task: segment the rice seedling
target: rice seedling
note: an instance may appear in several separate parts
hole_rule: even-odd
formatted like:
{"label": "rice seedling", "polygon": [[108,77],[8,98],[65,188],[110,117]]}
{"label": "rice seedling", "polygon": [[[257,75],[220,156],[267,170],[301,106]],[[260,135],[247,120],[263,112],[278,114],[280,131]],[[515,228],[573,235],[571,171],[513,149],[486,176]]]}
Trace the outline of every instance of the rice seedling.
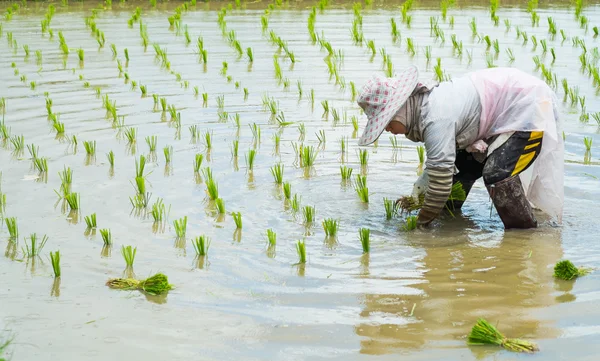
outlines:
{"label": "rice seedling", "polygon": [[147,136],[145,139],[148,146],[150,152],[156,152],[157,140],[158,137],[154,135],[155,136]]}
{"label": "rice seedling", "polygon": [[368,163],[368,151],[365,149],[360,149],[359,152],[359,158],[361,166],[366,166]]}
{"label": "rice seedling", "polygon": [[279,163],[270,168],[270,170],[276,184],[282,184],[283,182],[284,165],[281,163]]}
{"label": "rice seedling", "polygon": [[163,151],[165,159],[166,164],[170,164],[172,159],[172,154],[173,150],[172,146],[167,146],[163,148]]}
{"label": "rice seedling", "polygon": [[339,228],[339,221],[332,218],[326,218],[328,219],[324,219],[322,223],[325,233],[327,237],[335,237]]}
{"label": "rice seedling", "polygon": [[578,277],[586,275],[591,272],[591,269],[582,267],[576,267],[571,261],[567,260],[558,261],[554,267],[554,277],[564,280],[571,280]]}
{"label": "rice seedling", "polygon": [[355,115],[353,115],[351,119],[353,128],[354,133],[355,132],[357,132],[359,128],[358,119],[359,118]]}
{"label": "rice seedling", "polygon": [[536,344],[528,341],[517,339],[511,339],[507,338],[495,327],[482,318],[481,317],[473,327],[469,335],[467,343],[470,345],[495,345],[500,346],[509,351],[518,352],[525,352],[530,353],[539,350]]}
{"label": "rice seedling", "polygon": [[254,163],[256,155],[256,150],[254,149],[249,149],[247,154],[246,155],[246,162],[248,170],[251,171],[253,170]]}
{"label": "rice seedling", "polygon": [[195,238],[192,242],[193,245],[195,250],[198,257],[202,257],[207,256],[211,241],[210,242],[210,238],[204,235]]}
{"label": "rice seedling", "polygon": [[239,145],[239,140],[235,140],[231,142],[233,143],[232,144],[231,149],[232,158],[236,158],[238,157]]}
{"label": "rice seedling", "polygon": [[224,200],[221,198],[217,198],[215,201],[215,203],[217,210],[219,214],[225,214],[225,207]]}
{"label": "rice seedling", "polygon": [[37,235],[38,234],[34,233],[29,236],[28,242],[26,239],[25,247],[23,250],[24,255],[28,258],[38,257],[40,253],[48,240],[48,238],[45,234],[41,239],[38,239]]}
{"label": "rice seedling", "polygon": [[306,249],[305,242],[303,241],[298,240],[296,244],[296,248],[299,259],[299,264],[305,264],[306,262]]}
{"label": "rice seedling", "polygon": [[298,130],[300,134],[299,138],[303,140],[305,136],[306,130],[305,125],[304,123],[300,123],[298,126]]}
{"label": "rice seedling", "polygon": [[10,139],[10,128],[5,125],[4,122],[1,122],[0,125],[0,136],[3,141],[6,141]]}
{"label": "rice seedling", "polygon": [[316,213],[315,207],[313,206],[308,206],[308,205],[303,207],[303,211],[304,223],[306,226],[310,225],[314,222]]}
{"label": "rice seedling", "polygon": [[291,200],[291,204],[290,204],[293,211],[294,212],[298,212],[300,208],[300,205],[301,197],[298,196],[298,194],[295,194],[293,198]]}
{"label": "rice seedling", "polygon": [[212,131],[208,131],[208,129],[204,134],[204,144],[207,149],[212,149]]}
{"label": "rice seedling", "polygon": [[18,153],[23,151],[24,149],[24,136],[22,135],[20,136],[14,136],[11,138],[10,139],[11,143],[13,146],[14,151]]}
{"label": "rice seedling", "polygon": [[284,196],[286,200],[290,200],[291,198],[291,183],[287,182],[283,183]]}
{"label": "rice seedling", "polygon": [[86,151],[86,154],[89,156],[94,156],[96,151],[96,141],[84,141],[83,144]]}
{"label": "rice seedling", "polygon": [[47,173],[48,169],[47,160],[48,159],[44,157],[42,158],[34,158],[33,160],[34,166],[38,171],[40,173]]}
{"label": "rice seedling", "polygon": [[368,188],[366,182],[366,176],[365,176],[358,174],[356,178],[354,186],[357,193],[362,202],[367,203],[369,202],[369,193]]}
{"label": "rice seedling", "polygon": [[153,219],[155,223],[162,222],[166,219],[167,215],[167,211],[162,199],[158,198],[152,206],[151,212],[150,212]]}
{"label": "rice seedling", "polygon": [[590,137],[584,137],[583,139],[584,145],[586,149],[586,152],[590,152],[592,147],[593,139]]}
{"label": "rice seedling", "polygon": [[109,288],[123,290],[139,290],[151,295],[160,295],[166,293],[174,287],[168,283],[168,279],[166,275],[159,273],[144,280],[137,280],[130,278],[123,278],[109,279],[106,284]]}
{"label": "rice seedling", "polygon": [[418,156],[419,162],[420,165],[424,164],[425,158],[425,147],[423,146],[418,146],[416,147]]}
{"label": "rice seedling", "polygon": [[406,224],[402,225],[402,230],[407,232],[410,231],[411,231],[417,228],[417,216],[408,216],[405,221],[405,223]]}
{"label": "rice seedling", "polygon": [[384,206],[387,220],[391,220],[396,212],[396,207],[395,203],[392,199],[384,198]]}
{"label": "rice seedling", "polygon": [[97,220],[96,213],[94,213],[88,216],[85,216],[84,220],[88,229],[92,229],[97,228]]}
{"label": "rice seedling", "polygon": [[127,140],[127,143],[130,144],[136,143],[137,139],[137,129],[135,128],[129,127],[131,128],[127,128],[124,133]]}
{"label": "rice seedling", "polygon": [[260,126],[255,123],[253,123],[250,125],[249,126],[253,135],[253,140],[256,142],[260,143],[261,137],[261,130]]}
{"label": "rice seedling", "polygon": [[319,142],[319,145],[327,143],[326,142],[326,138],[325,131],[320,129],[318,133],[315,133]]}
{"label": "rice seedling", "polygon": [[301,167],[311,167],[313,166],[317,156],[317,150],[312,146],[302,146],[300,153],[300,163]]}
{"label": "rice seedling", "polygon": [[370,251],[370,230],[367,228],[360,228],[359,231],[359,239],[361,243],[363,251],[363,253],[369,253]]}
{"label": "rice seedling", "polygon": [[4,219],[9,233],[10,239],[15,241],[18,240],[18,236],[19,234],[18,230],[17,219],[14,217],[8,217]]}
{"label": "rice seedling", "polygon": [[85,62],[84,61],[84,56],[85,58],[84,51],[82,48],[79,48],[77,52],[80,64],[81,63]]}
{"label": "rice seedling", "polygon": [[215,200],[219,198],[218,195],[218,185],[212,177],[208,178],[206,176],[207,174],[205,173],[205,181],[209,198],[214,201]]}
{"label": "rice seedling", "polygon": [[323,106],[323,112],[324,110],[322,117],[324,118],[328,117],[329,113],[329,105],[328,100],[325,100],[321,102],[322,108]]}
{"label": "rice seedling", "polygon": [[69,194],[65,196],[65,198],[71,210],[78,210],[80,207],[80,198],[79,193],[69,193]]}
{"label": "rice seedling", "polygon": [[61,276],[60,257],[60,253],[61,252],[58,251],[54,252],[50,252],[50,257],[53,270],[55,279],[56,278],[60,278]]}
{"label": "rice seedling", "polygon": [[34,160],[37,158],[38,158],[39,147],[38,147],[33,144],[29,145],[27,145],[28,152],[30,153],[32,159]]}
{"label": "rice seedling", "polygon": [[137,251],[137,247],[133,248],[131,245],[125,246],[123,245],[121,248],[121,253],[125,261],[127,267],[129,268],[133,267],[133,265]]}
{"label": "rice seedling", "polygon": [[[110,229],[100,229],[100,233],[103,241],[103,244],[106,246],[110,246],[113,244],[112,239],[112,235]],[[132,262],[133,264],[133,259]]]}
{"label": "rice seedling", "polygon": [[108,154],[107,152],[107,157],[110,167],[113,168],[114,166],[114,152],[111,150]]}
{"label": "rice seedling", "polygon": [[194,173],[199,173],[201,167],[203,162],[204,156],[203,154],[199,153],[198,152],[195,156],[194,161]]}
{"label": "rice seedling", "polygon": [[412,38],[408,38],[406,39],[407,47],[407,52],[412,56],[416,55],[415,45],[413,40]]}
{"label": "rice seedling", "polygon": [[346,166],[340,166],[340,171],[342,179],[343,180],[345,181],[350,179],[352,174],[353,169]]}

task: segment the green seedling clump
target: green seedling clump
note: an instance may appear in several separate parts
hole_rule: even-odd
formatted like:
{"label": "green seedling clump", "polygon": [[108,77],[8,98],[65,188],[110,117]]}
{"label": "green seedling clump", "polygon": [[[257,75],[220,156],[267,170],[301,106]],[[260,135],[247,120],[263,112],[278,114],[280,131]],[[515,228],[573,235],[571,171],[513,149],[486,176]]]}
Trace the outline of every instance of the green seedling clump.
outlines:
{"label": "green seedling clump", "polygon": [[276,184],[281,184],[283,183],[283,179],[284,165],[280,163],[279,163],[275,165],[274,165],[270,170]]}
{"label": "green seedling clump", "polygon": [[197,256],[202,257],[207,255],[211,243],[210,238],[204,235],[195,238],[192,243],[196,252]]}
{"label": "green seedling clump", "polygon": [[392,199],[384,198],[384,206],[387,220],[391,220],[396,212],[396,207],[395,203]]}
{"label": "green seedling clump", "polygon": [[40,241],[38,239],[37,234],[34,233],[29,236],[29,242],[25,242],[25,248],[23,252],[27,258],[37,257],[45,245],[48,239],[48,238],[45,234]]}
{"label": "green seedling clump", "polygon": [[361,243],[363,251],[363,253],[369,253],[370,251],[370,230],[366,228],[360,228],[359,231],[359,239]]}
{"label": "green seedling clump", "polygon": [[85,218],[84,219],[88,229],[97,228],[96,213],[94,213],[89,216],[85,216]]}
{"label": "green seedling clump", "polygon": [[137,247],[133,248],[133,247],[129,245],[130,246],[122,246],[121,251],[123,257],[126,263],[126,266],[129,268],[133,267],[133,265],[137,251]]}
{"label": "green seedling clump", "polygon": [[571,280],[578,277],[583,276],[591,272],[591,270],[587,268],[579,268],[574,265],[571,261],[567,260],[562,260],[555,264],[554,271],[554,277],[565,280]]}
{"label": "green seedling clump", "polygon": [[139,290],[152,295],[160,295],[166,293],[174,287],[168,282],[168,278],[165,274],[158,273],[145,280],[126,279],[124,278],[109,279],[106,284],[109,288],[124,290]]}
{"label": "green seedling clump", "polygon": [[285,199],[290,200],[291,198],[291,183],[287,182],[286,181],[283,185],[284,195]]}
{"label": "green seedling clump", "polygon": [[308,205],[303,207],[304,222],[307,226],[313,223],[315,219],[316,211],[314,206],[308,206]]}
{"label": "green seedling clump", "polygon": [[103,240],[104,245],[108,246],[112,245],[112,235],[110,229],[101,229],[100,232],[101,236]]}
{"label": "green seedling clump", "polygon": [[299,259],[299,264],[303,264],[306,263],[306,248],[305,243],[306,242],[298,240],[300,241],[297,241],[296,248]]}
{"label": "green seedling clump", "polygon": [[215,204],[217,208],[218,213],[221,214],[225,214],[225,207],[224,202],[222,198],[218,198],[215,200]]}
{"label": "green seedling clump", "polygon": [[55,278],[60,278],[61,276],[60,257],[60,253],[61,252],[58,251],[54,252],[50,252],[50,256],[51,262],[52,265]]}
{"label": "green seedling clump", "polygon": [[536,344],[528,341],[517,339],[508,339],[493,326],[481,317],[473,327],[468,337],[468,345],[495,345],[500,346],[510,351],[531,353],[539,350]]}
{"label": "green seedling clump", "polygon": [[199,153],[195,155],[194,162],[194,173],[199,173],[201,167],[203,162],[204,156],[203,154]]}
{"label": "green seedling clump", "polygon": [[80,198],[79,193],[69,193],[65,198],[71,210],[78,210],[80,206]]}
{"label": "green seedling clump", "polygon": [[241,212],[232,212],[232,216],[234,219],[235,224],[237,229],[241,229],[242,227],[242,217]]}
{"label": "green seedling clump", "polygon": [[416,216],[408,216],[406,219],[405,223],[402,227],[402,230],[407,231],[411,231],[417,228],[417,223],[418,217]]}
{"label": "green seedling clump", "polygon": [[186,216],[182,218],[173,222],[176,233],[177,238],[184,238],[186,234],[187,226],[187,216]]}
{"label": "green seedling clump", "polygon": [[277,237],[276,232],[271,229],[268,229],[266,233],[267,235],[267,239],[269,247],[274,247],[276,244],[276,239]]}
{"label": "green seedling clump", "polygon": [[331,218],[326,218],[328,219],[323,220],[322,224],[326,235],[328,237],[335,237],[339,228],[339,221]]}

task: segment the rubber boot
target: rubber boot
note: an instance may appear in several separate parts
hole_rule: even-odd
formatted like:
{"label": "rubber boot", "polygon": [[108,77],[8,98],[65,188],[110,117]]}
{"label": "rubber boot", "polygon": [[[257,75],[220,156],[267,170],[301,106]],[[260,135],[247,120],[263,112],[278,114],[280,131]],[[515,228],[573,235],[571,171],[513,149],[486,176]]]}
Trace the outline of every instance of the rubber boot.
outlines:
{"label": "rubber boot", "polygon": [[516,228],[520,229],[537,228],[537,221],[532,211],[532,208],[525,195],[520,178],[516,175],[505,179],[494,184],[486,185],[486,187],[494,205],[506,229],[512,229]]}
{"label": "rubber boot", "polygon": [[448,200],[446,203],[446,207],[453,212],[461,209],[468,196],[471,189],[475,182],[475,180],[465,180],[457,179],[453,181],[453,184],[460,181],[464,191],[465,191],[465,200],[461,201],[457,200]]}

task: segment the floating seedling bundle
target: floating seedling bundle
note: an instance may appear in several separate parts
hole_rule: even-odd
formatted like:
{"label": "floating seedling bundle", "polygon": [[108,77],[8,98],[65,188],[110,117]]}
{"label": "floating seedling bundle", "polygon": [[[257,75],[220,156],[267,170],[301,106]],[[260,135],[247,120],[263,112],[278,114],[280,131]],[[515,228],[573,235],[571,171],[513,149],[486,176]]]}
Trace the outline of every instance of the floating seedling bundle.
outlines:
{"label": "floating seedling bundle", "polygon": [[144,280],[138,280],[130,278],[119,278],[109,279],[106,283],[107,286],[113,289],[126,290],[138,290],[153,295],[160,295],[166,293],[174,287],[168,282],[168,277],[162,273],[158,273]]}
{"label": "floating seedling bundle", "polygon": [[519,339],[512,339],[506,338],[503,334],[498,331],[499,330],[484,319],[479,319],[472,329],[468,337],[468,345],[495,345],[500,346],[510,351],[517,352],[523,352],[530,353],[539,350],[537,345],[531,342]]}

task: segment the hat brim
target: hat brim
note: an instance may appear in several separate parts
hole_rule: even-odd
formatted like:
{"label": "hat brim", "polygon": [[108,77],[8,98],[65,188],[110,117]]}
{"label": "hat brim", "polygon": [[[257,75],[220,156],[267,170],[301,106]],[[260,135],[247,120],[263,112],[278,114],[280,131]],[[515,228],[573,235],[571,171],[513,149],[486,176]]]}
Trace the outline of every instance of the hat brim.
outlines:
{"label": "hat brim", "polygon": [[418,83],[418,70],[415,66],[411,66],[394,78],[394,82],[397,86],[389,96],[390,102],[377,113],[370,116],[361,136],[358,141],[358,146],[366,146],[375,142],[383,132],[389,123],[411,95]]}

